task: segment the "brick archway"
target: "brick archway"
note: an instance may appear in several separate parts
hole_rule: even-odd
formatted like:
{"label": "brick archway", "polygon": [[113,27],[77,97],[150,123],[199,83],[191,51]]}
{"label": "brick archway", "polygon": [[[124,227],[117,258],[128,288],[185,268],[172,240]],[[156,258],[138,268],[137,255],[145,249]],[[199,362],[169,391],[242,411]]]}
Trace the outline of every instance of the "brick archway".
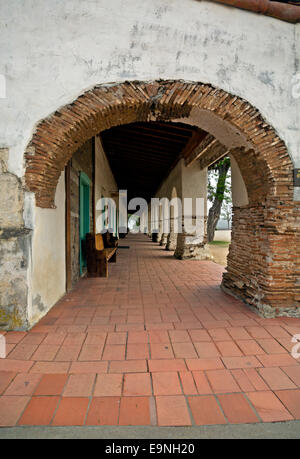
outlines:
{"label": "brick archway", "polygon": [[228,267],[223,279],[223,287],[258,308],[265,315],[279,313],[296,313],[300,303],[300,288],[297,284],[297,272],[300,268],[300,235],[296,204],[293,200],[293,166],[285,145],[271,126],[267,124],[258,111],[246,101],[224,91],[205,84],[179,81],[158,81],[154,82],[130,82],[106,86],[98,86],[77,98],[73,103],[63,107],[46,119],[39,123],[26,152],[26,170],[25,177],[27,189],[35,193],[37,206],[44,208],[54,208],[55,189],[61,172],[74,152],[87,140],[104,130],[119,125],[142,121],[187,119],[194,108],[212,113],[238,131],[252,147],[246,151],[240,148],[233,151],[243,176],[249,196],[249,205],[234,209],[233,239],[228,260]]}

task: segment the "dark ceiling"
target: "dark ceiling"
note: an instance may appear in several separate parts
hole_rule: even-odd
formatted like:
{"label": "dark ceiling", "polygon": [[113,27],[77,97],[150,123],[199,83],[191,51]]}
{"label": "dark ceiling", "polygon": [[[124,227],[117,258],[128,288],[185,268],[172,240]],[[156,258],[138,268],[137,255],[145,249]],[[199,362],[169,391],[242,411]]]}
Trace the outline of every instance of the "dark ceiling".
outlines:
{"label": "dark ceiling", "polygon": [[154,195],[161,183],[189,147],[203,139],[206,133],[195,127],[179,123],[148,122],[146,123],[133,123],[112,128],[101,133],[101,137],[103,146],[119,188],[128,190],[128,198],[141,197],[149,201]]}

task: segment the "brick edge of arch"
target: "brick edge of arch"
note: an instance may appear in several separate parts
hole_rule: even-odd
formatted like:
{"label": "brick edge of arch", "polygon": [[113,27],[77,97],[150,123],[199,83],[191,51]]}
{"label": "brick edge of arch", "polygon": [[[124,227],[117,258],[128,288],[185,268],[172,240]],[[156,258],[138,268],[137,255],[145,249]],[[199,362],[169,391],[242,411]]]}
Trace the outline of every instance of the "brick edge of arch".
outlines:
{"label": "brick edge of arch", "polygon": [[[252,150],[245,155],[236,158],[239,164],[251,197],[250,202],[262,201],[270,197],[282,199],[289,202],[293,200],[293,165],[285,145],[271,126],[264,120],[259,111],[245,100],[207,84],[174,80],[144,82],[132,81],[118,84],[98,85],[82,94],[73,102],[61,108],[38,124],[25,153],[26,166],[25,181],[27,190],[35,193],[37,207],[54,208],[55,191],[61,172],[75,151],[85,142],[102,131],[118,125],[142,121],[170,121],[174,119],[187,118],[193,108],[210,111],[239,130],[253,146]],[[260,174],[256,173],[259,168]]]}

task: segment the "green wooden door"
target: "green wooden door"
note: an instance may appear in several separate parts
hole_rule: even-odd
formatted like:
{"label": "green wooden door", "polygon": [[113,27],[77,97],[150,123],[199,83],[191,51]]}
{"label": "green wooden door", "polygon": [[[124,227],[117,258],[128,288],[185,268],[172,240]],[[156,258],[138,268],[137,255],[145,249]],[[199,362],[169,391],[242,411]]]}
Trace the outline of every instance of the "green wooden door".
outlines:
{"label": "green wooden door", "polygon": [[90,180],[85,173],[81,172],[80,175],[80,274],[82,274],[84,266],[86,268],[86,234],[90,232]]}

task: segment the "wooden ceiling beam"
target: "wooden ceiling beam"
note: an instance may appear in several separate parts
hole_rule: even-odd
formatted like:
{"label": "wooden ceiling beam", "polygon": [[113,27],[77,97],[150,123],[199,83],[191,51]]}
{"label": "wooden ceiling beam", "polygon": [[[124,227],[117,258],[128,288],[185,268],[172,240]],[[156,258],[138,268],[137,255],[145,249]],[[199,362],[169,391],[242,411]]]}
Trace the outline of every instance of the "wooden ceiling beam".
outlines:
{"label": "wooden ceiling beam", "polygon": [[137,145],[125,145],[115,141],[110,143],[110,147],[108,144],[106,147],[107,156],[110,157],[110,150],[114,155],[117,152],[121,152],[121,154],[128,154],[132,151],[138,152],[141,156],[145,155],[147,157],[151,157],[158,160],[162,158],[167,158],[165,157],[173,158],[179,155],[180,151],[176,151],[172,150],[166,150],[156,147],[155,148],[145,145],[141,146]]}
{"label": "wooden ceiling beam", "polygon": [[196,160],[200,160],[200,164],[201,170],[209,166],[223,157],[228,153],[228,149],[217,140],[212,135],[208,134],[198,145],[185,159],[185,164],[187,167],[194,163]]}
{"label": "wooden ceiling beam", "polygon": [[183,131],[177,132],[175,130],[171,131],[172,130],[161,129],[156,127],[156,129],[150,127],[142,126],[136,126],[132,129],[128,128],[127,132],[136,132],[136,128],[137,130],[138,128],[139,132],[144,131],[151,133],[155,133],[155,135],[160,134],[162,134],[162,138],[170,136],[173,137],[178,137],[184,141],[186,141],[191,137],[193,130],[183,133]]}
{"label": "wooden ceiling beam", "polygon": [[181,153],[181,154],[185,159],[191,156],[193,152],[202,141],[207,137],[207,133],[201,130],[198,130],[194,131],[192,136],[189,141],[183,149]]}
{"label": "wooden ceiling beam", "polygon": [[119,161],[117,162],[123,161],[127,163],[130,162],[138,160],[142,162],[143,162],[144,165],[148,163],[152,163],[158,165],[160,165],[159,164],[168,166],[174,159],[173,157],[164,157],[162,156],[157,159],[157,158],[141,154],[139,150],[132,150],[127,155],[126,151],[125,153],[119,152],[110,156],[109,159],[112,162]]}
{"label": "wooden ceiling beam", "polygon": [[[135,136],[138,140],[141,138],[147,138],[160,139],[162,144],[163,143],[168,142],[179,144],[183,144],[184,145],[189,139],[189,137],[181,137],[179,138],[183,140],[179,140],[176,138],[171,134],[168,136],[154,134],[154,131],[150,130],[148,131],[150,132],[143,132],[135,130],[126,130],[128,131],[124,131],[126,138],[129,134],[131,137],[131,135]],[[122,138],[122,131],[117,133],[120,134]]]}
{"label": "wooden ceiling beam", "polygon": [[187,141],[179,142],[178,140],[166,139],[162,139],[154,136],[150,136],[147,134],[143,134],[133,133],[131,134],[127,132],[123,134],[121,132],[106,140],[104,136],[104,142],[110,142],[114,140],[123,141],[130,143],[136,143],[140,144],[143,143],[155,145],[159,145],[163,147],[167,147],[169,146],[173,148],[182,149],[186,145]]}

